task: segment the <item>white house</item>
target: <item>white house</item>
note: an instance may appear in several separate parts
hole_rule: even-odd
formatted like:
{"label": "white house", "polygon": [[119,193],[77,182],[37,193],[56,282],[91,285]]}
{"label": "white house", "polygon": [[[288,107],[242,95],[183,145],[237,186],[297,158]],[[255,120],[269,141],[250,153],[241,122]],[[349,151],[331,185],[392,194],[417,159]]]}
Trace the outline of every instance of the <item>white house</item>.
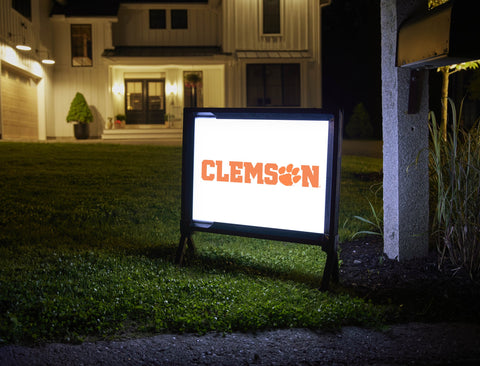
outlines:
{"label": "white house", "polygon": [[[71,101],[78,91],[84,95],[94,115],[94,121],[90,126],[90,136],[94,138],[158,138],[181,135],[183,108],[188,106],[213,107],[321,107],[321,10],[330,0],[152,0],[148,1],[120,0],[0,0],[0,66],[1,70],[0,93],[0,128],[2,139],[73,139],[73,127],[65,121]],[[126,115],[126,125],[120,129],[109,129],[118,115]],[[15,47],[20,44],[29,45],[32,49],[20,50]],[[42,64],[45,59],[54,60],[54,64]]]}

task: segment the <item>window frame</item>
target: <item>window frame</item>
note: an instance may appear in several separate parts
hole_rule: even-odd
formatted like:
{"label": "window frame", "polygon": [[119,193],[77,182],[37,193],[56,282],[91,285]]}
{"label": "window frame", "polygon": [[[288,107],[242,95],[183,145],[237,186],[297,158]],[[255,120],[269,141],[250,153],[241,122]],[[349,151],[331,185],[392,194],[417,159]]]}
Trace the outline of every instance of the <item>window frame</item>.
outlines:
{"label": "window frame", "polygon": [[[284,32],[284,0],[260,0],[259,3],[259,27],[260,35],[264,37],[279,37],[283,36]],[[265,9],[267,1],[278,1],[279,11],[278,19],[279,27],[279,32],[265,32]]]}
{"label": "window frame", "polygon": [[[158,29],[162,30],[167,29],[167,10],[165,9],[149,9],[149,29]],[[160,14],[163,14],[163,24],[162,25],[160,20],[160,26],[152,26],[152,18],[154,21],[158,21],[158,16],[162,17]]]}
{"label": "window frame", "polygon": [[[71,67],[93,67],[93,29],[92,24],[70,24],[70,35],[71,57]],[[87,55],[79,56],[74,54],[74,49],[78,49],[78,47],[74,47],[74,27],[86,27],[88,26],[89,32],[89,44],[87,39],[86,49]],[[90,64],[75,64],[73,59],[77,57],[90,58]]]}
{"label": "window frame", "polygon": [[[189,25],[188,18],[188,9],[171,9],[170,12],[170,29],[175,30],[186,30],[190,27],[187,26]],[[184,20],[186,24],[183,27],[183,21],[181,25],[182,26],[177,26],[174,22],[174,14],[181,14],[180,13],[185,14],[185,20]]]}

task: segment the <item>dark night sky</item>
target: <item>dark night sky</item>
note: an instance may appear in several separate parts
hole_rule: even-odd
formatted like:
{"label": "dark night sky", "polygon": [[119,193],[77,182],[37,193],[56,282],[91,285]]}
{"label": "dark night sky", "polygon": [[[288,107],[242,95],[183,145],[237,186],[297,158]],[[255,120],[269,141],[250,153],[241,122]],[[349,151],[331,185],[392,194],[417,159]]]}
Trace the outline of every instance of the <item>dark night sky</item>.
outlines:
{"label": "dark night sky", "polygon": [[347,122],[355,105],[362,101],[370,115],[377,139],[381,137],[381,90],[380,57],[380,0],[333,0],[331,5],[323,9],[322,18],[322,25],[323,41],[322,45],[323,59],[323,100],[324,108],[328,111],[335,112],[341,108],[345,113],[345,122]]}

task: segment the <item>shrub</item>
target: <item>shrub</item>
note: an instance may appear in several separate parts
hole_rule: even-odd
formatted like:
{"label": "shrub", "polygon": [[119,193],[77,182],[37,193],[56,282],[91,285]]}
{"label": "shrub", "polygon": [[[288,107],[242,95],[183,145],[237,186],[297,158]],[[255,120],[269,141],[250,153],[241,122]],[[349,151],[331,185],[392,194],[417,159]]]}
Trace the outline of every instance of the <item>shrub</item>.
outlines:
{"label": "shrub", "polygon": [[82,93],[77,92],[73,100],[72,100],[67,118],[66,117],[67,122],[90,123],[93,121],[93,116],[89,107]]}
{"label": "shrub", "polygon": [[457,120],[455,107],[450,99],[453,123],[452,128],[445,142],[442,137],[442,131],[436,120],[434,113],[430,111],[430,130],[431,136],[430,163],[432,172],[431,181],[436,204],[432,231],[435,237],[438,249],[441,255],[440,264],[448,257],[454,265],[464,268],[473,279],[478,277],[480,273],[480,127],[478,123],[468,132],[461,129]]}
{"label": "shrub", "polygon": [[347,124],[345,128],[346,133],[349,138],[363,139],[367,139],[372,137],[373,133],[373,128],[370,121],[370,117],[363,103],[360,103],[355,106],[352,115]]}

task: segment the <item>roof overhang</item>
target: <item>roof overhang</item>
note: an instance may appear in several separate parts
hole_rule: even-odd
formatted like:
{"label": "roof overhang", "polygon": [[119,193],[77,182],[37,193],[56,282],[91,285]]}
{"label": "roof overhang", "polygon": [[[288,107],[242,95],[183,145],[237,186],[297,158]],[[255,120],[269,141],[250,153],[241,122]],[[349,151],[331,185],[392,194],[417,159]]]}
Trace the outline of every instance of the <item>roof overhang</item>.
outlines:
{"label": "roof overhang", "polygon": [[298,60],[300,59],[305,60],[309,60],[314,57],[307,51],[288,50],[282,51],[255,51],[243,50],[241,51],[237,51],[236,54],[237,58],[242,59],[275,59],[279,60],[292,59]]}
{"label": "roof overhang", "polygon": [[146,65],[154,63],[166,64],[164,63],[187,64],[198,63],[200,62],[209,64],[222,64],[232,58],[230,54],[223,53],[221,47],[213,46],[195,46],[191,47],[185,46],[172,47],[148,46],[118,46],[113,49],[105,49],[101,56],[113,63],[130,64],[141,64]]}

